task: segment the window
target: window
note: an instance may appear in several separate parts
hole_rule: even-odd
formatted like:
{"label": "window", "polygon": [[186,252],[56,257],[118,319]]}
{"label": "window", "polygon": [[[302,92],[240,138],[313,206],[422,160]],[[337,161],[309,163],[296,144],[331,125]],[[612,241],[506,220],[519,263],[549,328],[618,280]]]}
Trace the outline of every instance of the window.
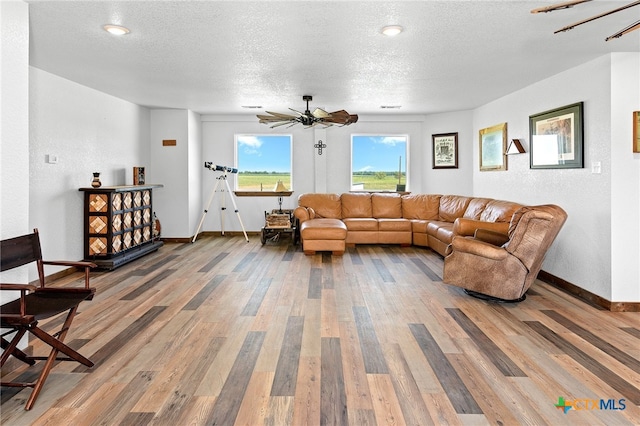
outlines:
{"label": "window", "polygon": [[243,191],[273,191],[280,180],[288,190],[292,190],[291,169],[292,171],[291,161],[292,135],[236,135],[236,163],[238,171],[236,182],[236,190]]}
{"label": "window", "polygon": [[390,191],[403,190],[402,185],[406,186],[407,169],[408,135],[352,135],[351,191]]}

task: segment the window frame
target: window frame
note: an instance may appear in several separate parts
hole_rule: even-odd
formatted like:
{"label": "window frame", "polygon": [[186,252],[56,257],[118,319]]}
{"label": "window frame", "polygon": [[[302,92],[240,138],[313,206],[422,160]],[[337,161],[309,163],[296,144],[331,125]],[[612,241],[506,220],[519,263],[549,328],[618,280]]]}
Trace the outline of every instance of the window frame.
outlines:
{"label": "window frame", "polygon": [[353,180],[354,172],[354,138],[360,137],[379,138],[390,138],[388,137],[404,138],[405,148],[404,179],[405,191],[409,191],[410,149],[410,135],[407,133],[355,133],[350,135],[350,186],[349,184],[350,191],[355,192],[361,191],[366,192],[397,192],[397,185],[396,190],[388,189],[354,189],[354,184]]}

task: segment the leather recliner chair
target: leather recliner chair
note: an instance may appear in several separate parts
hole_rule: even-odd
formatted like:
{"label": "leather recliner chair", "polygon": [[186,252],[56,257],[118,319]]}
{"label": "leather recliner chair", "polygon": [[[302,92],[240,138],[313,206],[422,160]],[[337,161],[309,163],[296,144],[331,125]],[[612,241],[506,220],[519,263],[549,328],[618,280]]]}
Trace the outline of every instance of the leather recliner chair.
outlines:
{"label": "leather recliner chair", "polygon": [[566,221],[567,215],[563,209],[555,205],[543,205],[537,206],[523,207],[514,213],[509,228],[508,241],[500,246],[482,240],[481,232],[476,233],[476,237],[472,238],[457,236],[453,239],[444,261],[443,282],[464,288],[468,294],[485,299],[507,302],[519,302],[525,299],[525,294],[536,278],[548,250]]}

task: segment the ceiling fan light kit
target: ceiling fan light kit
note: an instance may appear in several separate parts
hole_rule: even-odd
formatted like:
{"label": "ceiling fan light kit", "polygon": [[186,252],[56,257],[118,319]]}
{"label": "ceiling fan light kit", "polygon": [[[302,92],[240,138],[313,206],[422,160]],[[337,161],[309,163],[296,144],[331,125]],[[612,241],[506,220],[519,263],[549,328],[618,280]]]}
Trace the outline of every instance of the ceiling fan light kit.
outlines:
{"label": "ceiling fan light kit", "polygon": [[303,101],[306,101],[306,109],[303,113],[292,108],[288,108],[298,115],[265,111],[270,115],[258,114],[257,117],[262,124],[271,124],[271,128],[287,125],[290,127],[297,124],[301,124],[306,127],[312,127],[319,124],[328,127],[334,125],[338,125],[342,126],[349,125],[358,121],[358,115],[350,114],[344,110],[335,111],[330,113],[321,108],[316,108],[312,113],[309,109],[309,102],[313,100],[312,95],[303,95]]}
{"label": "ceiling fan light kit", "polygon": [[[577,22],[554,31],[554,34],[568,31],[578,26],[627,9],[636,6],[640,5],[640,0],[636,0],[628,4]],[[531,13],[545,13],[570,8],[575,5],[592,1],[590,0],[575,0],[531,10]],[[605,41],[609,41],[615,38],[619,38],[623,35],[638,29],[640,29],[640,21],[637,21],[605,39]]]}

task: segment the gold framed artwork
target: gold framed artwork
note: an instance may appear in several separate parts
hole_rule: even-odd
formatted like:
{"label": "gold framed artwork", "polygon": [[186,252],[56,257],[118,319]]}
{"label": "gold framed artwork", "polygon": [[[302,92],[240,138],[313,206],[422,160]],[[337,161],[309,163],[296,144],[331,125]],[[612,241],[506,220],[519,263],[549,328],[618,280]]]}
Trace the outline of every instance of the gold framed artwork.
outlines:
{"label": "gold framed artwork", "polygon": [[479,130],[479,149],[480,171],[502,171],[507,170],[507,157],[505,154],[507,146],[507,123],[503,123]]}
{"label": "gold framed artwork", "polygon": [[633,114],[633,152],[640,153],[640,111],[634,111]]}

